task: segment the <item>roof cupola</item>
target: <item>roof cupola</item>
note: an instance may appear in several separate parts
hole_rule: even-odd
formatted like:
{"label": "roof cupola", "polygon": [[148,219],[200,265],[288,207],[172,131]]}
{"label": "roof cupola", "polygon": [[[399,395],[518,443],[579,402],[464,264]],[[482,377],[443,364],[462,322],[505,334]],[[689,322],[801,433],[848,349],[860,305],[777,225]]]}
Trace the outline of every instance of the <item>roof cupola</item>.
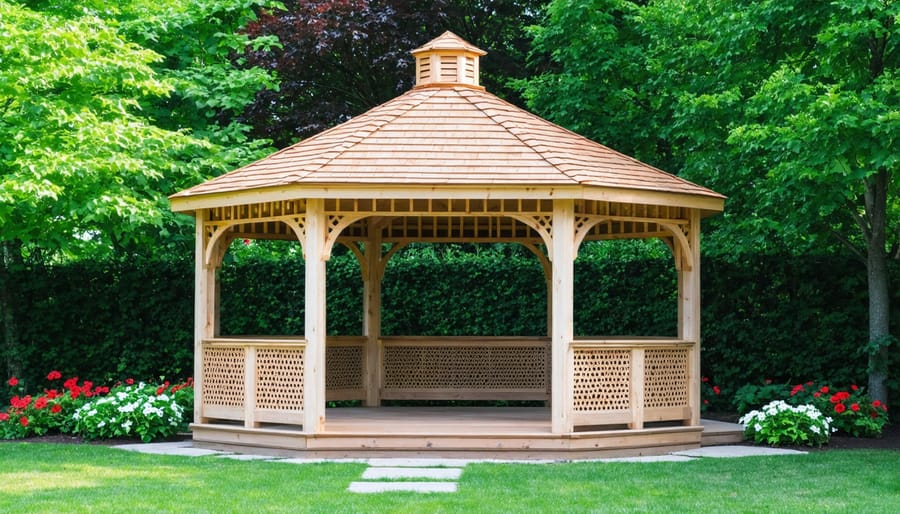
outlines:
{"label": "roof cupola", "polygon": [[416,58],[416,87],[443,86],[455,86],[459,85],[484,89],[479,84],[479,57],[487,53],[448,31],[422,46],[410,52]]}

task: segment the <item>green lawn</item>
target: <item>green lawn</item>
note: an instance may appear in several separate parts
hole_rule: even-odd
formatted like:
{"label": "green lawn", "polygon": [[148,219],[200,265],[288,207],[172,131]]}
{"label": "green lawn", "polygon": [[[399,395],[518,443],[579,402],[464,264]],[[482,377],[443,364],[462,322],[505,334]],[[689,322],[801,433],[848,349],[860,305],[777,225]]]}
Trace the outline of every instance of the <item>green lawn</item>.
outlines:
{"label": "green lawn", "polygon": [[100,446],[6,443],[0,445],[0,512],[108,512],[113,513],[164,512],[492,512],[639,512],[897,512],[900,505],[900,451],[836,450],[793,456],[699,459],[691,462],[657,463],[471,464],[464,469],[457,493],[429,494],[405,493],[355,494],[346,491],[349,483],[360,479],[366,464],[295,464],[224,459],[217,457],[180,457],[140,454]]}

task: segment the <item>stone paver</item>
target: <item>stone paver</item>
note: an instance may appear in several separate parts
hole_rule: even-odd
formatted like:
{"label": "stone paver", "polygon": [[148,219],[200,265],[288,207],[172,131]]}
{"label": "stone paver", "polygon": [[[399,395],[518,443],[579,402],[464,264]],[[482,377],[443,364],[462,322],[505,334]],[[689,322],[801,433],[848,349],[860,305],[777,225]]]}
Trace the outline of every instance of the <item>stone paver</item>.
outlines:
{"label": "stone paver", "polygon": [[789,449],[775,448],[760,446],[750,446],[730,445],[728,446],[712,446],[675,452],[671,455],[691,457],[731,458],[735,457],[758,456],[787,455],[803,455],[807,452]]}
{"label": "stone paver", "polygon": [[458,480],[462,473],[462,468],[420,468],[398,467],[371,467],[366,469],[362,476],[363,480],[393,479],[410,478],[421,478],[439,480]]}
{"label": "stone paver", "polygon": [[391,492],[406,491],[424,493],[453,493],[457,491],[457,482],[352,482],[348,489],[350,492],[359,493],[372,493]]}
{"label": "stone paver", "polygon": [[447,467],[463,467],[476,460],[464,459],[421,458],[373,458],[365,460],[369,465],[375,467]]}

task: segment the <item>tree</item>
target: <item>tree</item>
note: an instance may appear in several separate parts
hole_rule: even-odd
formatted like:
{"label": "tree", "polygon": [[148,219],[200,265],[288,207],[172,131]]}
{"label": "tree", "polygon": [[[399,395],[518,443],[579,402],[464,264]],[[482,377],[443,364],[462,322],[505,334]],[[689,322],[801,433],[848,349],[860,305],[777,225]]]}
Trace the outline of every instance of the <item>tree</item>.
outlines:
{"label": "tree", "polygon": [[[137,1],[108,7],[105,2],[31,2],[35,9],[0,0],[0,178],[0,245],[3,249],[0,270],[0,311],[8,363],[14,368],[17,349],[15,321],[11,307],[15,284],[10,275],[19,266],[74,257],[132,257],[139,252],[155,254],[166,241],[182,246],[191,236],[173,237],[184,232],[190,223],[168,211],[167,195],[258,157],[263,145],[247,140],[245,127],[230,121],[260,87],[272,87],[271,75],[251,70],[233,70],[228,54],[251,40],[227,35],[232,28],[213,23],[234,16],[235,23],[247,20],[257,2],[222,1],[181,6],[176,2]],[[205,45],[190,46],[178,38],[187,33],[206,36]],[[136,44],[134,40],[162,45],[163,55]]]}
{"label": "tree", "polygon": [[[869,391],[872,396],[886,402],[890,343],[897,340],[890,333],[888,259],[900,259],[900,197],[896,178],[900,164],[896,148],[900,125],[900,32],[896,23],[900,6],[895,0],[831,2],[766,0],[761,2],[660,0],[643,5],[629,2],[560,0],[551,4],[549,21],[537,34],[536,47],[547,55],[551,68],[526,85],[526,97],[546,115],[563,122],[582,105],[602,117],[595,125],[608,125],[586,135],[626,142],[622,150],[637,149],[638,155],[729,195],[725,215],[714,221],[713,247],[722,254],[787,251],[800,252],[834,251],[838,243],[858,255],[868,270],[869,312],[869,341],[859,347],[869,354]],[[595,22],[585,24],[602,37],[577,38],[585,30],[565,10],[579,8]],[[565,100],[553,99],[553,83],[574,84],[579,88],[563,89]],[[593,58],[593,63],[585,66],[579,58]]]}
{"label": "tree", "polygon": [[313,1],[285,1],[285,9],[266,12],[246,28],[252,38],[277,36],[281,46],[251,51],[246,56],[249,65],[276,71],[281,81],[280,90],[261,91],[245,114],[245,121],[254,126],[254,135],[273,140],[279,148],[344,121],[411,89],[414,79],[413,60],[409,52],[446,30],[452,30],[490,53],[482,62],[482,80],[491,90],[514,101],[519,95],[505,83],[510,78],[523,77],[526,71],[525,58],[528,42],[524,28],[536,18],[540,2],[533,0],[510,0],[495,2],[448,0],[429,1],[369,0]]}

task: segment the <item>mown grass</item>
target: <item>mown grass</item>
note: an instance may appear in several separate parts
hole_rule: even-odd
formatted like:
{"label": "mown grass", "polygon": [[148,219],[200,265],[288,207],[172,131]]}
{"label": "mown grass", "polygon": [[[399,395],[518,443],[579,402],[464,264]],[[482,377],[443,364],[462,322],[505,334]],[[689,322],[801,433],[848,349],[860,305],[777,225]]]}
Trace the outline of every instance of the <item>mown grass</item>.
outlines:
{"label": "mown grass", "polygon": [[258,461],[239,461],[217,457],[185,457],[139,454],[100,446],[21,443],[0,443],[0,512],[89,512],[93,513],[190,512],[194,513],[319,512],[662,512],[896,512],[900,503],[900,451],[836,450],[793,456],[699,459],[689,462],[631,463],[596,462],[552,464],[469,464],[459,481],[459,492],[450,494],[387,493],[362,495],[346,492],[350,482],[359,480],[367,465],[342,463],[298,464]]}

